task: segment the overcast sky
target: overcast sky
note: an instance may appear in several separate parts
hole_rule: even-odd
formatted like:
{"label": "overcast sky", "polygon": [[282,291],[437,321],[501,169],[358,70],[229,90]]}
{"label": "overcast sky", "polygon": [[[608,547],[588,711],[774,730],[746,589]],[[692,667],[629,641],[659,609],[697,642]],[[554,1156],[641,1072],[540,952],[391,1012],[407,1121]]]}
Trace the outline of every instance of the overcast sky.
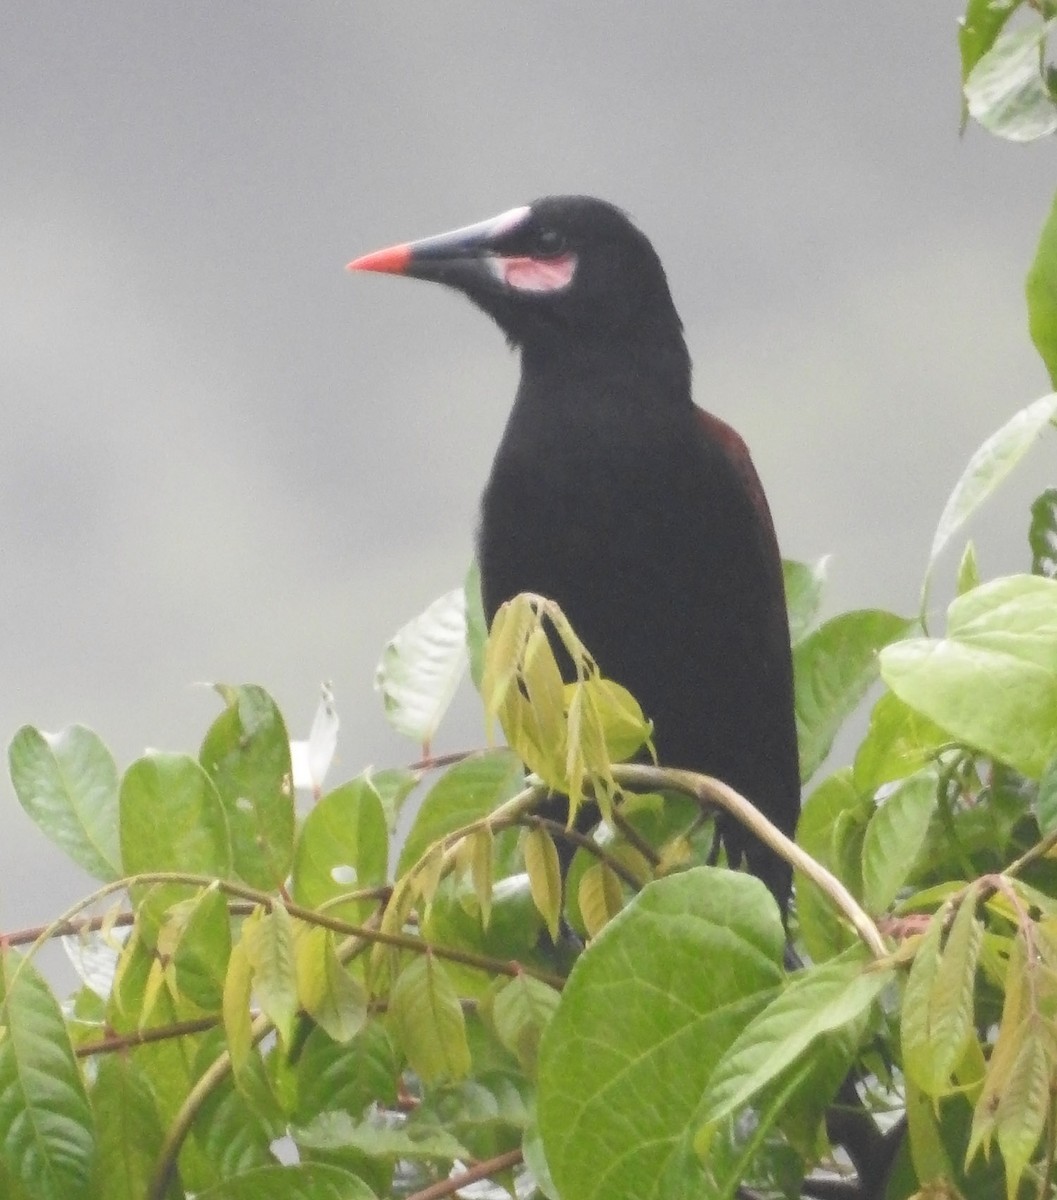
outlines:
{"label": "overcast sky", "polygon": [[[516,385],[517,365],[486,318],[434,285],[344,273],[347,259],[378,246],[464,224],[551,192],[592,192],[625,206],[658,247],[688,332],[697,401],[738,426],[754,451],[787,557],[833,555],[830,609],[879,605],[912,612],[933,528],[945,496],[973,447],[1016,409],[1049,389],[1027,335],[1021,285],[1053,190],[1052,148],[1005,146],[975,129],[958,140],[957,0],[783,3],[352,3],[7,4],[0,19],[0,508],[3,743],[26,721],[51,730],[77,720],[96,728],[124,765],[148,746],[194,751],[218,705],[194,681],[260,682],[276,695],[295,733],[307,732],[321,679],[333,679],[343,726],[336,777],[409,757],[387,728],[372,688],[373,665],[389,633],[464,575],[480,491]],[[0,786],[0,929],[50,917],[86,887],[21,813],[5,777]],[[976,530],[985,574],[1023,566],[1027,502],[1051,477],[1051,443]],[[478,720],[468,702],[438,743],[442,751],[480,739]]]}

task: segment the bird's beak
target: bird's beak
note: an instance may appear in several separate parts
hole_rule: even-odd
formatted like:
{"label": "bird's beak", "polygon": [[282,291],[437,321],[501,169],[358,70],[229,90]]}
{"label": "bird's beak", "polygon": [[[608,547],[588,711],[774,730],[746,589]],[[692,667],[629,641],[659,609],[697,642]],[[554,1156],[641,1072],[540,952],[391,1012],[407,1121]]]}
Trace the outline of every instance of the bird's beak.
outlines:
{"label": "bird's beak", "polygon": [[494,253],[497,241],[515,229],[530,213],[529,207],[519,207],[485,221],[413,242],[395,245],[357,258],[347,265],[347,270],[368,271],[405,275],[459,286],[489,280],[495,282]]}

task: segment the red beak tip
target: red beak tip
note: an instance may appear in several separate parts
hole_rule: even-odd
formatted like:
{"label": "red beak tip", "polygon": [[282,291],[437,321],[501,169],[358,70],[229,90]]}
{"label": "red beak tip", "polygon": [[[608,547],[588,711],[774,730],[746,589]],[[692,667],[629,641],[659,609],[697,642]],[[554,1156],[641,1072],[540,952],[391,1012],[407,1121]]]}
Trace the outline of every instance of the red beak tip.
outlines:
{"label": "red beak tip", "polygon": [[411,251],[409,246],[402,244],[374,252],[355,259],[347,264],[346,271],[368,271],[397,274],[404,273],[411,258]]}

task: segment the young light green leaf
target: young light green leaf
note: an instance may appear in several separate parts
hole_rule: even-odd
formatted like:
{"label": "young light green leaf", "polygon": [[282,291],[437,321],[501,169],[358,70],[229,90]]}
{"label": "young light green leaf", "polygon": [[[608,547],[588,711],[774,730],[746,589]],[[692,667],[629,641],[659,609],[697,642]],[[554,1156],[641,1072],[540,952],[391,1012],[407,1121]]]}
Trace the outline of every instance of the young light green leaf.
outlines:
{"label": "young light green leaf", "polygon": [[295,946],[297,995],[301,1006],[336,1043],[349,1042],[362,1029],[367,1017],[367,996],[363,987],[339,961],[334,944],[334,934],[326,928],[296,923],[295,928]]}
{"label": "young light green leaf", "polygon": [[253,971],[246,943],[244,938],[236,942],[229,957],[225,978],[222,1002],[222,1014],[228,1049],[236,1078],[247,1066],[252,1045],[251,1030],[252,1019],[250,1009],[253,979]]}
{"label": "young light green leaf", "polygon": [[466,599],[464,589],[457,588],[438,598],[425,611],[402,627],[386,646],[376,672],[375,686],[382,696],[387,718],[397,731],[425,745],[431,742],[465,672],[467,664],[466,629]]}
{"label": "young light green leaf", "polygon": [[228,878],[232,871],[232,849],[226,811],[213,782],[195,759],[179,754],[152,753],[134,762],[125,773],[120,789],[120,818],[122,861],[127,874],[155,871],[183,871]]}
{"label": "young light green leaf", "polygon": [[789,618],[791,642],[794,646],[808,633],[818,616],[828,568],[829,556],[825,556],[812,564],[789,560],[783,560],[784,587]]}
{"label": "young light green leaf", "polygon": [[231,837],[234,870],[250,885],[265,890],[274,890],[286,879],[292,858],[294,831],[294,806],[290,742],[283,718],[272,698],[260,686],[218,686],[227,706],[206,734],[199,755],[200,763],[213,782],[225,808]]}
{"label": "young light green leaf", "polygon": [[504,980],[497,984],[487,1007],[487,1016],[502,1044],[516,1056],[524,1071],[531,1077],[535,1076],[541,1039],[559,1004],[560,994],[544,983],[525,974],[519,974],[512,979]]}
{"label": "young light green leaf", "polygon": [[998,487],[1023,457],[1045,427],[1057,414],[1057,392],[1037,400],[1020,410],[992,435],[974,452],[949,496],[935,531],[922,589],[922,612],[926,608],[931,577],[937,560],[953,535]]}
{"label": "young light green leaf", "polygon": [[553,941],[557,941],[562,902],[562,884],[558,854],[552,837],[544,828],[526,830],[522,842],[522,846],[532,897],[536,907],[543,919]]}
{"label": "young light green leaf", "polygon": [[580,912],[588,934],[592,938],[596,937],[610,920],[620,913],[623,907],[623,892],[619,878],[607,863],[595,862],[585,870],[580,880],[577,893]]}
{"label": "young light green leaf", "polygon": [[5,1033],[0,1039],[0,1161],[34,1200],[87,1200],[91,1187],[96,1149],[92,1113],[59,1005],[33,964],[0,946],[0,1019]]}
{"label": "young light green leaf", "polygon": [[388,1015],[391,1028],[411,1066],[427,1085],[446,1079],[459,1080],[469,1072],[471,1062],[464,1017],[458,996],[442,963],[431,954],[417,955],[401,972],[390,993]]}
{"label": "young light green leaf", "polygon": [[962,1058],[972,1031],[975,973],[983,936],[983,927],[975,915],[975,893],[971,893],[961,904],[951,926],[946,945],[942,946],[943,931],[950,914],[950,906],[945,906],[933,917],[916,953],[906,984],[901,1017],[901,1041],[904,1071],[927,1096],[939,1097],[950,1089],[952,1075]]}
{"label": "young light green leaf", "polygon": [[253,974],[253,991],[263,1011],[275,1026],[284,1044],[289,1045],[298,1008],[298,994],[293,922],[286,909],[280,904],[275,904],[269,913],[256,913],[243,923],[242,938]]}
{"label": "young light green leaf", "polygon": [[1047,368],[1052,382],[1057,386],[1057,201],[1056,199],[1042,231],[1034,260],[1026,279],[1026,295],[1029,313],[1029,326],[1032,339]]}
{"label": "young light green leaf", "polygon": [[974,544],[970,539],[966,544],[958,568],[956,578],[956,594],[960,595],[971,590],[979,585],[981,581]]}
{"label": "young light green leaf", "polygon": [[554,1182],[561,1195],[586,1200],[652,1196],[669,1167],[681,1160],[703,1088],[717,1061],[780,982],[784,934],[776,905],[762,884],[748,875],[712,868],[698,868],[649,884],[577,960],[539,1050],[538,1125]]}
{"label": "young light green leaf", "polygon": [[888,908],[913,868],[926,837],[930,821],[936,808],[938,781],[933,771],[925,771],[901,782],[882,802],[867,826],[863,846],[863,901],[868,911],[880,915]]}
{"label": "young light green leaf", "polygon": [[14,789],[23,808],[42,830],[87,872],[104,881],[114,880],[122,874],[118,827],[118,771],[108,750],[93,731],[75,724],[53,735],[26,725],[17,732],[8,749],[8,762]]}
{"label": "young light green leaf", "polygon": [[1029,529],[1029,543],[1032,554],[1032,573],[1052,579],[1057,578],[1057,488],[1048,488],[1038,496],[1031,506],[1031,521]]}
{"label": "young light green leaf", "polygon": [[996,579],[954,600],[949,609],[947,638],[915,638],[889,646],[881,652],[881,671],[883,679],[901,699],[950,732],[954,738],[1013,767],[1036,780],[1057,752],[1057,581],[1026,575]]}
{"label": "young light green leaf", "polygon": [[221,1007],[224,983],[231,946],[230,920],[225,896],[214,887],[203,891],[189,902],[172,955],[172,964],[180,991],[206,1012],[215,1012]]}
{"label": "young light green leaf", "polygon": [[973,67],[964,83],[964,93],[970,115],[992,134],[1016,142],[1032,141],[1057,131],[1057,108],[1048,91],[1043,54],[1044,46],[1057,21],[1034,22],[1027,27],[1001,33]]}
{"label": "young light green leaf", "polygon": [[1033,1013],[1019,1031],[1020,1042],[995,1115],[996,1135],[1006,1169],[1007,1200],[1017,1200],[1021,1178],[1036,1150],[1052,1107],[1051,1085],[1053,1040],[1053,1031],[1040,1013]]}
{"label": "young light green leaf", "polygon": [[705,1142],[720,1121],[734,1115],[803,1055],[813,1042],[853,1024],[865,1014],[895,974],[889,969],[871,968],[859,946],[819,967],[810,967],[794,976],[788,986],[744,1028],[720,1061],[706,1086],[699,1116],[703,1124],[697,1138]]}
{"label": "young light green leaf", "polygon": [[883,646],[904,635],[913,626],[911,622],[894,614],[878,610],[861,610],[842,614],[828,621],[808,635],[793,649],[796,689],[796,715],[800,755],[801,782],[809,780],[825,759],[844,720],[856,707],[877,675],[877,653]]}

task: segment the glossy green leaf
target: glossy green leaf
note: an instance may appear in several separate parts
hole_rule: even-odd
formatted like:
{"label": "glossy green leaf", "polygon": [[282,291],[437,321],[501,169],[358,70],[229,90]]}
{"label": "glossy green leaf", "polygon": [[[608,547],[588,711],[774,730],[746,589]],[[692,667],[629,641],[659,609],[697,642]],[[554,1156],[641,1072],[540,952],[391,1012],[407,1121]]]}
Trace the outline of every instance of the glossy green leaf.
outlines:
{"label": "glossy green leaf", "polygon": [[946,729],[959,740],[1037,779],[1057,752],[1057,581],[1026,575],[997,579],[955,599],[949,608],[947,638],[915,638],[887,647],[881,654],[881,673],[887,684],[904,701]]}
{"label": "glossy green leaf", "polygon": [[92,875],[107,882],[121,875],[121,861],[118,830],[118,774],[112,756],[97,736],[84,726],[72,725],[53,735],[25,725],[11,741],[8,752],[9,769],[16,794],[26,812],[71,858]]}
{"label": "glossy green leaf", "polygon": [[1032,573],[1052,579],[1057,577],[1057,488],[1049,488],[1039,495],[1031,506],[1031,520],[1029,530],[1029,543],[1032,554]]}
{"label": "glossy green leaf", "polygon": [[207,732],[198,759],[212,780],[225,807],[230,831],[235,872],[250,885],[267,891],[279,888],[289,872],[293,850],[294,826],[293,785],[289,735],[280,712],[271,697],[260,687],[249,685],[236,687],[218,686],[227,706]]}
{"label": "glossy green leaf", "polygon": [[975,451],[949,495],[935,531],[922,591],[922,610],[926,607],[929,587],[934,566],[953,535],[976,510],[986,501],[1029,450],[1039,435],[1057,414],[1057,392],[1033,402],[1016,413]]}
{"label": "glossy green leaf", "polygon": [[338,1167],[315,1163],[287,1166],[267,1166],[256,1169],[222,1183],[199,1194],[197,1200],[375,1200],[374,1192],[357,1176]]}
{"label": "glossy green leaf", "polygon": [[89,1197],[97,1152],[91,1110],[60,1007],[33,964],[0,946],[0,1019],[5,1033],[0,1039],[0,1161],[34,1200],[78,1200]]}
{"label": "glossy green leaf", "polygon": [[1048,91],[1043,56],[1045,44],[1057,21],[1051,20],[1001,33],[973,67],[964,83],[964,93],[970,115],[992,134],[1016,142],[1032,141],[1057,131],[1057,108]]}
{"label": "glossy green leaf", "polygon": [[812,564],[789,560],[782,560],[784,585],[790,628],[790,636],[793,646],[800,642],[815,623],[820,609],[829,560],[827,555]]}
{"label": "glossy green leaf", "polygon": [[365,1025],[358,1034],[345,1044],[336,1043],[318,1028],[311,1032],[297,1060],[290,1068],[294,1076],[296,1091],[291,1113],[294,1124],[305,1126],[323,1111],[341,1111],[358,1120],[375,1103],[385,1106],[395,1105],[397,1082],[400,1066],[387,1032],[381,1022],[373,1021]]}
{"label": "glossy green leaf", "polygon": [[182,930],[172,952],[172,960],[180,990],[205,1011],[219,1011],[222,1000],[223,988],[231,946],[231,930],[226,897],[218,890],[211,888],[187,902],[187,917],[182,923]]}
{"label": "glossy green leaf", "polygon": [[862,699],[870,685],[877,678],[877,651],[908,631],[913,623],[890,613],[878,610],[862,610],[842,614],[828,621],[803,639],[793,650],[796,691],[796,715],[800,755],[801,781],[809,780],[825,759],[842,724]]}
{"label": "glossy green leaf", "polygon": [[868,911],[879,915],[887,909],[910,874],[924,843],[931,819],[936,810],[938,781],[934,772],[926,771],[904,780],[883,799],[866,829],[863,846],[863,900]]}
{"label": "glossy green leaf", "polygon": [[356,923],[365,919],[377,905],[370,901],[351,901],[335,905],[328,902],[352,891],[384,885],[387,880],[389,845],[388,825],[380,796],[370,776],[362,775],[326,794],[309,812],[298,834],[292,874],[292,893],[298,903],[314,909],[327,904],[328,914]]}
{"label": "glossy green leaf", "polygon": [[963,83],[982,56],[990,50],[996,38],[1014,11],[1020,6],[1021,0],[968,0],[964,17],[960,19],[958,39],[961,56]]}
{"label": "glossy green leaf", "polygon": [[120,789],[121,845],[124,870],[129,874],[156,871],[182,871],[224,878],[232,874],[232,850],[226,811],[211,779],[194,759],[180,754],[152,753],[134,762],[125,773]]}
{"label": "glossy green leaf", "polygon": [[390,993],[388,1016],[391,1028],[410,1065],[427,1084],[444,1079],[458,1080],[468,1074],[470,1063],[464,1016],[458,996],[442,963],[430,953],[415,957],[400,973]]}
{"label": "glossy green leaf", "polygon": [[617,1200],[654,1195],[658,1181],[673,1162],[699,1169],[688,1150],[694,1115],[704,1086],[717,1061],[780,982],[784,936],[776,906],[764,887],[753,877],[712,868],[698,868],[649,884],[578,959],[542,1041],[539,1064],[539,1127],[554,1182],[562,1195],[580,1200]]}
{"label": "glossy green leaf", "polygon": [[397,731],[427,746],[431,742],[465,672],[467,664],[466,623],[466,598],[463,588],[457,588],[438,598],[426,610],[402,627],[387,644],[377,668],[375,684],[381,694],[387,718]]}
{"label": "glossy green leaf", "polygon": [[704,1124],[696,1142],[702,1146],[720,1121],[737,1113],[804,1054],[820,1038],[827,1037],[859,1020],[894,976],[891,969],[871,968],[864,953],[858,946],[845,955],[820,966],[807,968],[793,977],[785,989],[743,1029],[735,1042],[729,1047],[708,1082],[698,1115]]}
{"label": "glossy green leaf", "polygon": [[504,749],[473,755],[446,771],[427,794],[407,835],[397,869],[397,876],[404,875],[436,840],[485,816],[520,790],[524,782],[523,767],[515,755]]}

